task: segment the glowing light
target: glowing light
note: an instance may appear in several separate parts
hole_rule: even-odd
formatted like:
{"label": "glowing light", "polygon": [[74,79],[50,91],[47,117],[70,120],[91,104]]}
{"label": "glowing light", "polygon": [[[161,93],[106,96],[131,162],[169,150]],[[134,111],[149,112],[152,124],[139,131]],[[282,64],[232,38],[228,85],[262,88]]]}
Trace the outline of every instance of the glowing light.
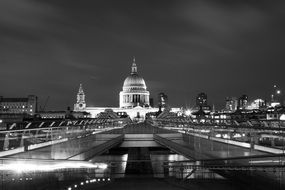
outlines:
{"label": "glowing light", "polygon": [[82,183],[81,181],[80,185],[84,185],[83,181]]}
{"label": "glowing light", "polygon": [[285,121],[285,114],[283,114],[280,116],[280,120]]}
{"label": "glowing light", "polygon": [[279,90],[277,90],[277,94],[281,94],[281,91]]}
{"label": "glowing light", "polygon": [[236,138],[240,138],[242,136],[240,134],[236,134],[232,137]]}
{"label": "glowing light", "polygon": [[191,111],[190,110],[186,110],[185,113],[186,116],[190,116],[191,115]]}
{"label": "glowing light", "polygon": [[107,169],[108,165],[106,164],[101,164],[97,166],[98,168],[103,169]]}
{"label": "glowing light", "polygon": [[250,164],[255,164],[270,163],[281,163],[279,162],[284,163],[284,161],[280,160],[282,161],[278,160],[258,160],[256,161],[249,161]]}
{"label": "glowing light", "polygon": [[77,185],[74,185],[75,188],[77,188]]}
{"label": "glowing light", "polygon": [[231,137],[227,134],[225,134],[224,133],[223,138],[229,139]]}
{"label": "glowing light", "polygon": [[70,188],[69,186],[68,190],[72,190],[71,186]]}
{"label": "glowing light", "polygon": [[221,138],[221,134],[216,134],[215,137],[220,138]]}
{"label": "glowing light", "polygon": [[8,170],[14,171],[18,173],[24,172],[39,171],[51,171],[61,169],[69,169],[86,168],[105,169],[109,166],[108,165],[103,163],[98,163],[80,162],[65,162],[53,164],[33,164],[22,162],[15,162],[17,163],[13,163],[2,165],[0,167],[0,171],[4,171]]}

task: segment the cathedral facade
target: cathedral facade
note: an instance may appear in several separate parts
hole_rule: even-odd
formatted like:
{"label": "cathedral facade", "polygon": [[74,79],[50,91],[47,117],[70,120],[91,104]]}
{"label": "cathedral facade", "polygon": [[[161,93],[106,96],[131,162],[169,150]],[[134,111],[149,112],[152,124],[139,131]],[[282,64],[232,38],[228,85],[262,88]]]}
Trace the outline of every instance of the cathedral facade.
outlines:
{"label": "cathedral facade", "polygon": [[130,75],[125,79],[123,85],[122,90],[119,94],[119,107],[87,107],[85,100],[85,94],[82,85],[80,84],[79,90],[77,94],[77,101],[74,105],[74,111],[85,111],[91,113],[92,117],[96,117],[99,113],[103,112],[107,109],[111,109],[115,112],[125,112],[129,115],[131,119],[138,118],[144,119],[146,114],[146,113],[158,111],[158,108],[154,108],[150,107],[149,99],[150,95],[149,91],[147,91],[147,87],[145,82],[143,78],[139,76],[137,66],[134,58],[133,61]]}

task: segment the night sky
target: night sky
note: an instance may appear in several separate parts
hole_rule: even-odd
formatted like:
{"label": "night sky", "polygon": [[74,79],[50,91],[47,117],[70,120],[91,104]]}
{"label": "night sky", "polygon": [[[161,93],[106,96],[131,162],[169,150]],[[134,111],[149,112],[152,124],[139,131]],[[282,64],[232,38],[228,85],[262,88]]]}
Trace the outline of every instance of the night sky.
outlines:
{"label": "night sky", "polygon": [[122,87],[124,79],[129,75],[133,57],[135,55],[139,73],[145,80],[152,97],[156,100],[158,92],[165,92],[169,97],[170,106],[190,106],[194,104],[195,96],[200,92],[207,93],[210,104],[214,104],[219,108],[224,106],[226,96],[240,96],[246,93],[250,99],[257,98],[269,98],[273,85],[277,84],[285,92],[284,74],[285,66],[285,1],[264,0],[239,0],[235,1],[223,0],[172,1],[162,0],[127,1],[121,0],[86,1],[82,0],[0,0],[0,95],[7,97],[24,97],[31,93],[39,96],[41,105],[49,95],[48,110],[63,110],[75,103],[79,84],[82,83],[86,94],[87,106],[119,106],[119,92]]}

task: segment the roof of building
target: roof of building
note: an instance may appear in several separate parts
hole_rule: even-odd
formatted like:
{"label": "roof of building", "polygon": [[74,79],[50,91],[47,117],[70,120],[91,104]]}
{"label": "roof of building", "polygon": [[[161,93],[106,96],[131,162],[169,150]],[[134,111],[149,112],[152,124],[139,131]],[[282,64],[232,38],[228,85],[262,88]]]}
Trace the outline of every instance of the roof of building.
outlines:
{"label": "roof of building", "polygon": [[146,90],[146,85],[144,79],[138,75],[137,68],[137,66],[134,58],[132,66],[131,75],[126,78],[123,85],[123,89],[124,91],[135,90]]}
{"label": "roof of building", "polygon": [[0,102],[28,102],[29,99],[27,98],[0,98]]}

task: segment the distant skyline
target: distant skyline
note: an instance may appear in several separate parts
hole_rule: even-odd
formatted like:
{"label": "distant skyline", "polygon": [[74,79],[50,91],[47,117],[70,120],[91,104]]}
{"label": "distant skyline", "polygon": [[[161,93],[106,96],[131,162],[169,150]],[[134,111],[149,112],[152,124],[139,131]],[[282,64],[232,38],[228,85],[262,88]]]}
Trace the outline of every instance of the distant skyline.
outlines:
{"label": "distant skyline", "polygon": [[133,56],[135,56],[139,74],[144,78],[151,96],[157,104],[158,93],[163,92],[167,94],[171,106],[194,106],[197,93],[204,92],[208,95],[209,105],[215,104],[215,108],[221,108],[225,106],[225,97],[230,96],[239,97],[244,94],[248,95],[250,99],[260,98],[269,100],[275,83],[283,92],[285,88],[284,78],[285,42],[285,2],[280,0],[273,1],[259,0],[238,0],[234,1],[220,0],[195,0],[191,1],[167,0],[123,0],[119,1],[113,0],[84,1],[70,0],[1,0],[0,5],[0,96],[9,97],[22,97],[32,94],[37,95],[42,106],[49,95],[48,110],[63,110],[68,106],[73,107],[80,83],[82,82],[88,106],[119,106],[119,93],[122,88],[124,80],[130,73]]}

